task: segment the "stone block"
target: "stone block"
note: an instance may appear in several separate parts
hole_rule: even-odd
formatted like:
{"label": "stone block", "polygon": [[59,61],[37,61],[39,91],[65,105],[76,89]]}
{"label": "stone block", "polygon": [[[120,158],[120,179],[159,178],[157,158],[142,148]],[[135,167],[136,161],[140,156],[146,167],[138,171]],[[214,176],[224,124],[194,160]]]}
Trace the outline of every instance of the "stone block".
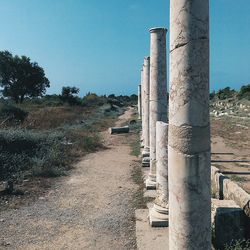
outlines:
{"label": "stone block", "polygon": [[111,127],[110,130],[110,134],[118,134],[125,133],[129,133],[129,126],[126,126],[122,127]]}
{"label": "stone block", "polygon": [[156,190],[156,182],[151,180],[148,178],[147,178],[145,182],[146,188],[148,190]]}
{"label": "stone block", "polygon": [[142,160],[142,167],[149,167],[150,165],[150,157],[144,157]]}
{"label": "stone block", "polygon": [[232,200],[222,200],[212,199],[212,212],[211,216],[213,232],[214,242],[216,248],[220,249],[227,244],[230,244],[232,240],[239,240],[244,239],[245,232],[244,231],[244,214],[242,209]]}
{"label": "stone block", "polygon": [[149,151],[144,149],[142,153],[142,157],[146,157],[146,158],[150,156],[150,152]]}
{"label": "stone block", "polygon": [[155,204],[154,205],[153,207],[149,209],[149,222],[152,227],[168,227],[169,225],[169,218],[168,209],[161,208],[161,207]]}

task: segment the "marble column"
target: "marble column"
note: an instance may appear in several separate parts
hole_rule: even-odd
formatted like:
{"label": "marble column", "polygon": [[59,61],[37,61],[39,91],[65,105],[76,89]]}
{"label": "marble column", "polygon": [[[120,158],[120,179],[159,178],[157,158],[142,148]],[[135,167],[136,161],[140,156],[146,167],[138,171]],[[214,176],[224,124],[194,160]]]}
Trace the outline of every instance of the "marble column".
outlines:
{"label": "marble column", "polygon": [[166,73],[166,34],[167,30],[164,28],[151,28],[150,31],[150,59],[151,57],[150,66],[150,89],[149,106],[150,112],[149,110],[150,118],[149,116],[150,136],[150,169],[146,183],[146,189],[156,189],[156,122],[159,121],[167,122],[167,99],[166,92],[167,94]]}
{"label": "marble column", "polygon": [[141,120],[141,84],[139,84],[138,87],[138,119]]}
{"label": "marble column", "polygon": [[157,120],[156,125],[156,184],[156,198],[153,206],[149,211],[149,217],[150,225],[154,227],[163,227],[168,226],[169,217],[168,214],[169,210],[168,209],[168,192],[169,194],[168,187],[168,124]]}
{"label": "marble column", "polygon": [[141,74],[141,124],[142,128],[140,142],[141,140],[141,147],[143,150],[144,146],[144,129],[143,118],[144,114],[143,116],[144,108],[144,91],[143,76],[143,65],[142,68],[140,72]]}
{"label": "marble column", "polygon": [[170,87],[169,110],[169,130],[168,134],[169,138],[168,150],[169,186],[169,249],[174,250],[178,250],[182,249],[189,250],[211,250],[211,196],[210,192],[211,188],[210,177],[210,133],[209,110],[209,0],[170,0],[170,25],[171,29],[170,38]]}
{"label": "marble column", "polygon": [[143,101],[142,99],[143,105],[143,121],[142,119],[143,127],[143,134],[144,148],[142,153],[143,161],[142,159],[143,166],[149,165],[148,164],[148,160],[145,158],[149,157],[149,92],[150,88],[149,84],[150,80],[150,57],[146,57],[144,58],[143,73]]}

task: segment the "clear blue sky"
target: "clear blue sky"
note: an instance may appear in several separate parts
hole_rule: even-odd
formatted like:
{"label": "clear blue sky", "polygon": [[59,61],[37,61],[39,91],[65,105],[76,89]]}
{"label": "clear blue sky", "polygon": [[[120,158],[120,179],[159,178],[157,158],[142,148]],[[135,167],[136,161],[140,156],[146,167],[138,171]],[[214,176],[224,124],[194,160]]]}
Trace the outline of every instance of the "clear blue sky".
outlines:
{"label": "clear blue sky", "polygon": [[[47,76],[51,82],[51,87],[47,93],[59,93],[62,86],[78,86],[81,90],[81,96],[89,91],[101,94],[131,94],[137,92],[137,86],[140,81],[140,69],[143,61],[143,57],[149,54],[149,36],[148,29],[157,26],[163,26],[169,28],[169,0],[0,0],[0,50],[8,50],[15,54],[29,56],[33,61],[37,61],[45,70]],[[237,89],[243,84],[250,83],[250,0],[210,0],[211,38],[211,89],[217,89],[229,86]]]}

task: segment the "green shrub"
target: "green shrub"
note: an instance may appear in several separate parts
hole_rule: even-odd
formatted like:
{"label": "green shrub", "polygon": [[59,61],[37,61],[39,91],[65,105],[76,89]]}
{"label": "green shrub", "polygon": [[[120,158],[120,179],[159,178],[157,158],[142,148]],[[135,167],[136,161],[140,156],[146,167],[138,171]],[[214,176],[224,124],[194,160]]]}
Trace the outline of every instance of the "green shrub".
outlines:
{"label": "green shrub", "polygon": [[88,107],[95,107],[105,105],[103,104],[107,103],[106,97],[102,96],[99,96],[94,93],[87,93],[85,97],[84,95],[82,102],[82,105]]}
{"label": "green shrub", "polygon": [[26,170],[30,165],[30,159],[27,154],[23,153],[18,154],[14,153],[15,154],[5,151],[1,152],[0,153],[0,180],[14,180],[22,178],[22,172]]}
{"label": "green shrub", "polygon": [[249,250],[250,248],[250,240],[236,240],[238,241],[232,241],[229,245],[228,243],[225,247],[225,250]]}
{"label": "green shrub", "polygon": [[7,120],[12,121],[23,122],[24,121],[28,114],[29,113],[20,108],[13,105],[3,103],[0,107],[0,117],[3,119],[9,119]]}
{"label": "green shrub", "polygon": [[96,134],[92,134],[94,135],[87,135],[82,138],[83,149],[87,152],[93,152],[97,150],[98,148],[102,147],[101,140],[100,142],[100,137]]}
{"label": "green shrub", "polygon": [[239,92],[239,96],[238,94],[239,99],[243,99],[244,98],[248,100],[250,100],[250,84],[242,86]]}
{"label": "green shrub", "polygon": [[72,106],[76,105],[80,105],[81,103],[80,98],[76,95],[79,93],[80,89],[76,87],[72,87],[66,86],[68,87],[62,87],[62,92],[60,96],[59,97],[63,103],[67,103]]}
{"label": "green shrub", "polygon": [[[63,169],[64,168],[66,145],[62,143],[63,138],[63,134],[54,132],[55,133],[45,133],[23,130],[1,130],[0,133],[0,180],[13,179],[18,179],[25,172],[31,172],[42,175],[50,175],[47,173],[52,173],[56,172],[59,168]],[[39,169],[39,171],[35,170]]]}
{"label": "green shrub", "polygon": [[235,90],[230,88],[231,87],[227,87],[223,89],[220,89],[217,94],[218,98],[221,100],[222,100],[233,97],[234,96],[236,92]]}

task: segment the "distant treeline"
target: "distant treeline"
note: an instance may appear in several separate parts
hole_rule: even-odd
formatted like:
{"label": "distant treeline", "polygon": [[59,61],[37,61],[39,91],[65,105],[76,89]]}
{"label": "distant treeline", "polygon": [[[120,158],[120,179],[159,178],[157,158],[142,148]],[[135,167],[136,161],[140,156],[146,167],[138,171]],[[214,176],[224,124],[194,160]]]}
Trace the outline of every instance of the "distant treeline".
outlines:
{"label": "distant treeline", "polygon": [[229,87],[223,88],[225,89],[219,89],[216,93],[214,90],[211,94],[210,92],[210,100],[216,100],[216,99],[220,100],[224,100],[230,98],[235,98],[240,100],[241,99],[245,99],[250,100],[250,84],[246,84],[248,85],[243,85],[239,91],[234,90]]}
{"label": "distant treeline", "polygon": [[85,97],[81,98],[77,96],[80,90],[76,87],[63,87],[60,95],[49,95],[45,96],[46,92],[46,89],[50,87],[50,82],[46,76],[43,68],[39,66],[37,62],[31,62],[30,58],[26,56],[20,56],[16,55],[14,56],[8,51],[0,51],[0,85],[1,89],[0,92],[3,98],[9,99],[17,103],[22,103],[26,100],[33,100],[38,102],[47,101],[59,105],[66,103],[70,105],[101,105],[109,99],[110,103],[114,99],[113,101],[123,103],[134,102],[138,99],[136,95],[126,96],[117,96],[113,95],[105,96],[98,96],[93,93],[88,93]]}

